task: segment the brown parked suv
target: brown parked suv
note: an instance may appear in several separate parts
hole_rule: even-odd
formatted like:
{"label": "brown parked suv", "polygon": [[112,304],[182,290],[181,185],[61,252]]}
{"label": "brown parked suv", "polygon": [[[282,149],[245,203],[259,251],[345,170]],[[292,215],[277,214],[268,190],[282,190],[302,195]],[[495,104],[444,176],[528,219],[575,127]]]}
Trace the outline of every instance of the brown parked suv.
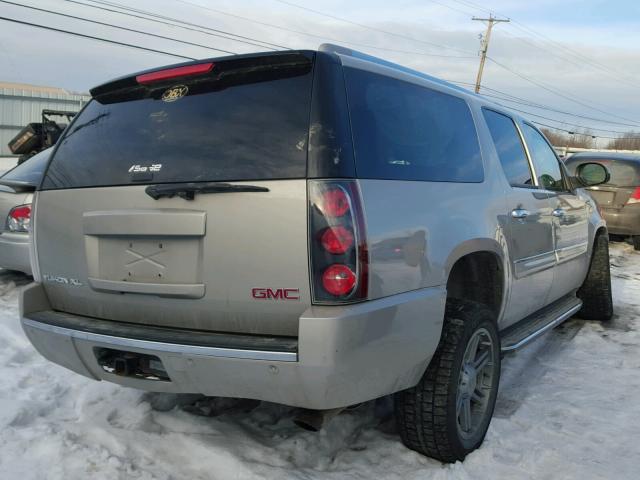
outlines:
{"label": "brown parked suv", "polygon": [[610,173],[610,180],[603,184],[586,188],[600,207],[601,214],[607,223],[607,227],[610,234],[632,237],[635,250],[640,250],[640,155],[616,153],[598,153],[584,152],[575,154],[565,161],[566,166],[573,175],[581,165],[588,163],[597,163],[607,167]]}

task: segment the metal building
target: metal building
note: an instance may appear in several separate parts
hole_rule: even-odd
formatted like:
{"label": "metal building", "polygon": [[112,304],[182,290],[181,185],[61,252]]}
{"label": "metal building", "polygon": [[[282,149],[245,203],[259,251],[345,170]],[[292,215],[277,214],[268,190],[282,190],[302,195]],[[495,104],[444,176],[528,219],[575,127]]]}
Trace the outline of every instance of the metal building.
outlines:
{"label": "metal building", "polygon": [[89,95],[69,91],[59,88],[38,86],[23,84],[0,82],[0,156],[10,156],[11,152],[6,144],[28,123],[41,121],[41,114],[43,109],[70,111],[78,111],[90,99]]}

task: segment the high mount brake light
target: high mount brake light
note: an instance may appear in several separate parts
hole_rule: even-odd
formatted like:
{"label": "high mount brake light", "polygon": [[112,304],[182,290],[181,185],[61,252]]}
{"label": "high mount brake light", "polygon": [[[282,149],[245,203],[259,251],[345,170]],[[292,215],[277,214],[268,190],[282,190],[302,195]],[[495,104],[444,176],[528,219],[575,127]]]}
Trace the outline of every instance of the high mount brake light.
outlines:
{"label": "high mount brake light", "polygon": [[160,70],[136,76],[136,80],[138,84],[146,85],[166,80],[177,78],[204,74],[210,72],[213,68],[215,64],[211,62],[198,64]]}
{"label": "high mount brake light", "polygon": [[31,214],[31,204],[26,204],[24,205],[16,206],[9,212],[6,223],[8,231],[15,232],[20,232],[25,233],[29,231]]}
{"label": "high mount brake light", "polygon": [[350,303],[366,299],[368,287],[368,254],[363,211],[357,182],[353,180],[309,180],[308,185],[309,189],[310,241],[312,286],[314,303],[325,304],[333,304]]}

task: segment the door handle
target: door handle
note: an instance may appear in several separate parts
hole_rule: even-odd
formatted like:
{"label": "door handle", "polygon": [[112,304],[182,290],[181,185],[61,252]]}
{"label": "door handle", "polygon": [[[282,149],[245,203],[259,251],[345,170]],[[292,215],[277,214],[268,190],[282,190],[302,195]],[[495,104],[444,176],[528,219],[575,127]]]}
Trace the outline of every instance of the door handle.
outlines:
{"label": "door handle", "polygon": [[566,214],[565,210],[564,210],[560,208],[557,208],[553,210],[552,215],[556,217],[562,217]]}
{"label": "door handle", "polygon": [[529,211],[525,209],[518,208],[511,211],[511,216],[516,219],[523,219],[527,217],[530,213]]}

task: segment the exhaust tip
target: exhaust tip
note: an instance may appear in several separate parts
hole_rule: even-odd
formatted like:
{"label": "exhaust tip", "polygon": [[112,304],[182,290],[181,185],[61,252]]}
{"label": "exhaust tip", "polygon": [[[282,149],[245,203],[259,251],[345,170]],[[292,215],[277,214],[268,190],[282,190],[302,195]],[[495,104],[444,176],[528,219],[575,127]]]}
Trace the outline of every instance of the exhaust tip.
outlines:
{"label": "exhaust tip", "polygon": [[329,422],[332,419],[341,412],[345,408],[334,408],[336,409],[322,410],[310,410],[304,409],[300,410],[293,420],[294,424],[307,431],[314,432],[318,432],[324,428]]}
{"label": "exhaust tip", "polygon": [[319,432],[322,427],[322,425],[316,425],[308,422],[303,419],[296,418],[295,420],[294,418],[294,424],[299,427],[307,431],[313,432],[315,433]]}

